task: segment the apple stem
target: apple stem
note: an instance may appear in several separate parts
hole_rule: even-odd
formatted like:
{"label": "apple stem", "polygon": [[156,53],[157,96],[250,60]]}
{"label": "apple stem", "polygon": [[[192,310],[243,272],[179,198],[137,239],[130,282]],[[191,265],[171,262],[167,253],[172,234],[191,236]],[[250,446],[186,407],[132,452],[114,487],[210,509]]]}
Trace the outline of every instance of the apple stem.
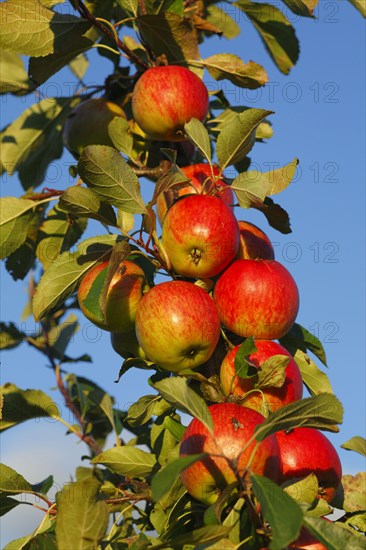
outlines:
{"label": "apple stem", "polygon": [[115,29],[113,27],[113,31],[107,26],[93,15],[84,4],[82,0],[75,0],[75,5],[77,10],[83,19],[88,20],[95,26],[103,33],[116,43],[119,49],[124,52],[131,61],[142,68],[147,70],[148,65],[126,46],[123,41],[119,38]]}

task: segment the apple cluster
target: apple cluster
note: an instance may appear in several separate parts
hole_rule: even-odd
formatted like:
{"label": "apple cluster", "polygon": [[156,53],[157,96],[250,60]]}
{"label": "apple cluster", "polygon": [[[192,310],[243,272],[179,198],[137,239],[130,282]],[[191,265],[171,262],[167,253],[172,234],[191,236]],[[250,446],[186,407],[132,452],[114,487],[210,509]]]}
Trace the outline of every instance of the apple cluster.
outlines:
{"label": "apple cluster", "polygon": [[[137,357],[148,360],[159,368],[173,373],[189,375],[191,370],[205,374],[213,357],[221,357],[214,373],[219,380],[221,400],[209,406],[214,428],[212,433],[197,419],[193,419],[185,431],[180,448],[180,457],[207,452],[207,457],[190,465],[181,474],[182,483],[193,497],[208,505],[213,503],[227,486],[245,477],[249,471],[265,476],[280,484],[315,474],[319,484],[319,497],[329,502],[333,499],[341,478],[341,465],[336,451],[330,441],[319,431],[309,428],[299,428],[269,436],[258,445],[253,436],[255,428],[272,412],[303,397],[303,386],[301,373],[293,357],[277,340],[285,336],[294,324],[299,308],[299,292],[295,281],[287,269],[275,259],[271,241],[262,230],[249,222],[237,219],[234,213],[235,195],[218,167],[203,163],[181,168],[188,181],[159,194],[155,208],[162,228],[160,246],[168,260],[167,274],[171,279],[154,285],[148,283],[144,270],[134,260],[124,259],[110,278],[108,262],[97,265],[82,280],[77,293],[80,307],[86,317],[102,329],[110,331],[114,349],[124,357]],[[175,141],[182,139],[184,123],[192,117],[204,120],[208,106],[207,90],[196,75],[184,68],[156,67],[145,72],[135,86],[132,101],[134,119],[152,139]],[[174,92],[180,87],[195,92],[195,112],[190,101],[177,112]],[[168,80],[173,78],[172,93],[167,85],[163,96],[160,92],[161,70]],[[107,284],[104,306],[96,299]],[[158,106],[164,116],[151,108]]]}

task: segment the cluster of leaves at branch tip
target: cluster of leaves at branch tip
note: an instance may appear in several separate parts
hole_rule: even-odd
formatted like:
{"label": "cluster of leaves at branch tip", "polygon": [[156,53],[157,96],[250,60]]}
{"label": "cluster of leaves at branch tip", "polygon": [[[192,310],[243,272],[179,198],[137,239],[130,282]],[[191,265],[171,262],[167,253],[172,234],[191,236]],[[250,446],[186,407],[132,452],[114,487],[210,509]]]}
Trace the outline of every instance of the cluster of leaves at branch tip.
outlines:
{"label": "cluster of leaves at branch tip", "polygon": [[[344,511],[343,520],[334,524],[321,519],[333,508],[318,496],[319,488],[315,474],[281,487],[263,477],[251,473],[244,493],[235,484],[223,490],[215,504],[206,507],[188,495],[179,475],[196,462],[208,458],[204,452],[179,459],[179,446],[185,430],[182,414],[197,418],[211,434],[214,428],[208,405],[212,399],[223,400],[217,379],[190,370],[173,377],[150,361],[129,357],[120,368],[119,379],[131,368],[148,370],[151,393],[142,396],[125,411],[120,410],[114,398],[91,379],[67,371],[69,364],[93,361],[88,353],[69,355],[69,346],[81,327],[75,314],[77,288],[88,271],[101,262],[110,261],[107,284],[122,256],[141,264],[151,285],[158,269],[167,268],[159,242],[154,208],[159,194],[188,183],[179,159],[188,154],[189,163],[217,161],[221,173],[230,166],[238,174],[229,181],[238,207],[261,211],[271,227],[285,234],[291,232],[289,214],[270,197],[284,191],[296,176],[297,157],[280,168],[266,172],[250,170],[252,147],[272,138],[271,110],[231,104],[221,81],[246,89],[259,89],[269,81],[264,66],[240,55],[220,52],[202,59],[199,45],[209,38],[236,39],[241,31],[236,17],[245,15],[263,43],[272,61],[283,74],[288,74],[299,59],[299,43],[289,18],[274,4],[239,0],[229,4],[176,0],[8,0],[0,3],[0,94],[9,94],[14,101],[41,95],[1,131],[1,174],[17,175],[24,192],[21,197],[7,196],[0,199],[0,254],[13,280],[29,278],[29,295],[22,321],[32,314],[39,325],[32,333],[16,322],[0,322],[0,350],[11,350],[23,344],[40,352],[54,372],[62,402],[39,389],[22,389],[9,382],[0,387],[0,431],[5,431],[33,419],[48,418],[63,425],[67,434],[87,444],[89,465],[83,464],[56,496],[50,496],[54,481],[51,471],[38,483],[32,483],[8,465],[0,464],[0,515],[4,515],[24,505],[19,495],[31,495],[45,515],[37,528],[30,534],[7,544],[4,550],[23,549],[169,549],[263,547],[280,550],[296,540],[303,526],[328,548],[364,548],[365,518],[365,474],[345,475],[335,504]],[[194,118],[183,127],[188,153],[181,144],[152,142],[130,117],[132,89],[140,72],[157,63],[185,66],[201,77],[209,76],[218,88],[210,92],[209,112],[205,124]],[[344,413],[326,374],[318,368],[311,356],[328,366],[322,343],[298,323],[279,341],[294,357],[310,395],[269,415],[252,436],[258,443],[276,432],[301,426],[337,432]],[[62,189],[48,189],[47,170],[64,153],[63,128],[75,106],[101,92],[122,104],[128,118],[116,117],[107,126],[111,145],[96,144],[86,147],[69,171],[74,184]],[[288,359],[280,355],[255,370],[247,357],[255,351],[254,340],[247,337],[235,359],[236,374],[242,378],[255,377],[258,388],[282,384]],[[75,95],[42,98],[41,86],[67,68],[75,81]],[[84,85],[84,76],[93,60],[93,51],[112,62],[111,75],[97,86]],[[317,0],[284,0],[286,7],[299,17],[316,17]],[[357,436],[344,443],[342,448],[366,455],[365,440]],[[155,182],[148,204],[140,191],[145,182],[139,175]],[[89,221],[98,222],[100,231],[85,239]],[[361,0],[350,0],[365,17],[365,7]],[[261,512],[253,524],[253,514],[259,507]],[[98,304],[103,308],[104,288]]]}

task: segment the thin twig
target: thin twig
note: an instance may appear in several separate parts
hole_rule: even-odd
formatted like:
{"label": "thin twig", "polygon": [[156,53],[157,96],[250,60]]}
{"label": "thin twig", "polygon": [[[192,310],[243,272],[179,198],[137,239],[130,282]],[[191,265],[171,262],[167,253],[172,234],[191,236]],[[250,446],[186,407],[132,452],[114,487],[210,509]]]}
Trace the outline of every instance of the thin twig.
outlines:
{"label": "thin twig", "polygon": [[115,42],[120,50],[123,51],[132,62],[144,69],[148,69],[148,65],[142,60],[123,43],[120,39],[109,27],[104,24],[93,15],[87,8],[84,4],[82,0],[75,0],[76,8],[82,18],[88,20],[103,33],[107,36],[114,42]]}

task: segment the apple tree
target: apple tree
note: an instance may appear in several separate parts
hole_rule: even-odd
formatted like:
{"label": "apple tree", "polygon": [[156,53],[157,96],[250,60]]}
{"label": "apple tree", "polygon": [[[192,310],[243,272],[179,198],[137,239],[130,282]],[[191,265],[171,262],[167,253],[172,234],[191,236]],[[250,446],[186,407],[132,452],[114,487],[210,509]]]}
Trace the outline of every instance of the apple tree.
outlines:
{"label": "apple tree", "polygon": [[[285,234],[291,233],[290,217],[277,198],[293,181],[299,160],[266,172],[252,169],[249,153],[257,144],[272,139],[273,111],[234,104],[225,93],[224,81],[242,89],[256,90],[269,82],[264,66],[249,60],[255,51],[239,55],[220,52],[205,58],[199,53],[205,42],[221,36],[217,43],[224,51],[224,40],[240,41],[240,29],[232,13],[244,15],[260,35],[272,63],[285,75],[298,62],[299,44],[293,25],[277,5],[243,0],[232,3],[189,0],[8,0],[0,4],[1,92],[19,101],[32,93],[38,99],[1,131],[1,172],[20,179],[23,195],[1,197],[1,257],[11,278],[29,281],[29,311],[38,325],[31,335],[14,319],[1,322],[1,350],[27,345],[37,350],[54,372],[56,390],[70,413],[62,416],[53,397],[39,388],[21,388],[8,381],[1,387],[1,431],[33,419],[49,417],[64,425],[68,435],[84,443],[84,466],[77,467],[72,480],[51,498],[52,464],[41,482],[33,484],[9,464],[1,464],[1,514],[16,513],[22,494],[34,494],[45,516],[34,532],[5,546],[9,549],[180,549],[297,548],[360,549],[365,547],[364,473],[344,476],[338,454],[325,432],[338,432],[344,410],[320,364],[328,364],[322,342],[297,320],[301,291],[287,268],[275,259],[275,250],[264,230],[242,219],[250,207],[263,214],[263,224]],[[74,363],[91,360],[87,354],[72,358],[66,349],[78,330],[78,316],[110,334],[111,345],[120,356],[119,383],[130,369],[141,369],[150,389],[127,409],[119,410],[114,397],[93,380],[72,372]],[[68,171],[73,184],[55,189],[47,182],[47,169],[65,150],[74,157]],[[76,80],[68,95],[43,96],[41,87],[67,66]],[[111,70],[90,86],[83,81],[85,72],[98,54],[109,59]],[[283,0],[286,7],[299,17],[313,18],[317,0]],[[356,434],[343,448],[365,454],[365,440]],[[336,520],[327,518],[335,508],[342,511]],[[365,15],[361,1],[351,1]],[[31,448],[26,460],[33,460]]]}

